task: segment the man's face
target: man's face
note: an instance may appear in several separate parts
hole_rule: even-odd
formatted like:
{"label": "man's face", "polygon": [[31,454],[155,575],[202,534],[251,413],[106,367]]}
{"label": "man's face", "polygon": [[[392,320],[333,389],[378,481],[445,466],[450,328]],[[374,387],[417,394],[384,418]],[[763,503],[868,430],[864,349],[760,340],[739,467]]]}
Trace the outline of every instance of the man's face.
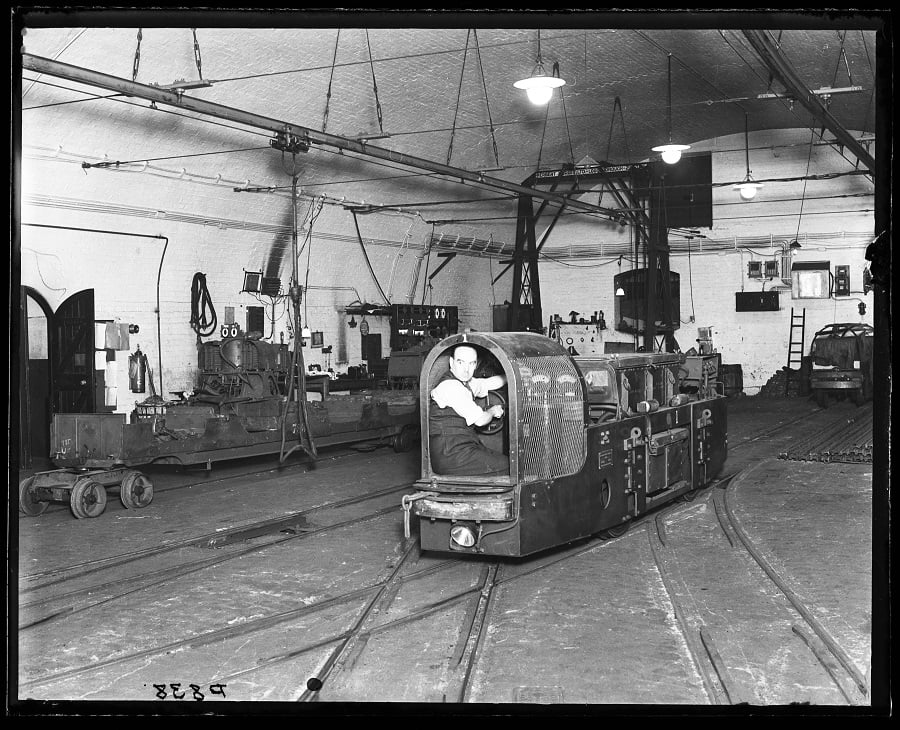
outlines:
{"label": "man's face", "polygon": [[468,382],[473,376],[475,368],[477,364],[477,355],[474,349],[469,347],[457,347],[450,359],[450,369],[452,374],[457,378],[463,382]]}

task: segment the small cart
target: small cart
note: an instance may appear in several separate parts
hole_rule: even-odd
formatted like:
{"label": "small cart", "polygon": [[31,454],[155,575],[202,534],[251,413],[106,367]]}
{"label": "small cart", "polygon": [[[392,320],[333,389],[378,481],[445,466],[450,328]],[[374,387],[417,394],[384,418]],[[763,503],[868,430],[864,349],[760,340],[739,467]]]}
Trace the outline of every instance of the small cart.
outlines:
{"label": "small cart", "polygon": [[126,509],[144,508],[151,503],[153,496],[153,486],[151,480],[139,471],[125,467],[108,469],[70,468],[39,472],[21,481],[19,487],[19,505],[22,513],[31,516],[41,515],[51,502],[68,502],[76,518],[96,517],[104,512],[107,502],[107,488],[118,486],[120,499]]}
{"label": "small cart", "polygon": [[19,504],[21,513],[31,516],[41,515],[51,502],[68,502],[76,518],[96,517],[104,512],[107,502],[107,488],[118,487],[120,499],[126,509],[136,509],[148,506],[153,498],[153,484],[147,476],[134,468],[135,464],[121,456],[121,429],[125,422],[124,414],[55,414],[51,426],[51,460],[57,469],[39,472],[22,480],[19,485]]}
{"label": "small cart", "polygon": [[874,329],[866,323],[832,323],[817,332],[811,344],[810,353],[812,367],[810,375],[810,388],[819,406],[826,409],[832,397],[847,397],[858,406],[872,398]]}

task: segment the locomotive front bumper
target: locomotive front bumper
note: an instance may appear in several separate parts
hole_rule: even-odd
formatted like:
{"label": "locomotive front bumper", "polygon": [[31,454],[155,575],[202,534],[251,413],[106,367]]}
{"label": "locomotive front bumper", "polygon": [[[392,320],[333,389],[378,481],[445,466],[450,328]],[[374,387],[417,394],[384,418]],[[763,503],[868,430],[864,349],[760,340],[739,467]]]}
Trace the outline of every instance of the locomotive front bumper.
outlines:
{"label": "locomotive front bumper", "polygon": [[[409,513],[414,512],[419,519],[420,538],[423,549],[474,552],[482,552],[482,536],[498,529],[484,530],[485,523],[494,523],[503,533],[517,524],[514,493],[483,495],[459,494],[443,494],[432,492],[421,492],[404,497],[403,506],[405,513],[405,534],[409,536]],[[501,525],[508,522],[508,527]]]}
{"label": "locomotive front bumper", "polygon": [[514,518],[514,502],[512,494],[505,496],[476,496],[462,495],[426,497],[413,503],[415,514],[421,518],[478,521],[506,521]]}
{"label": "locomotive front bumper", "polygon": [[813,389],[857,389],[862,387],[863,383],[862,374],[858,371],[824,370],[817,370],[812,373],[810,380],[810,387]]}

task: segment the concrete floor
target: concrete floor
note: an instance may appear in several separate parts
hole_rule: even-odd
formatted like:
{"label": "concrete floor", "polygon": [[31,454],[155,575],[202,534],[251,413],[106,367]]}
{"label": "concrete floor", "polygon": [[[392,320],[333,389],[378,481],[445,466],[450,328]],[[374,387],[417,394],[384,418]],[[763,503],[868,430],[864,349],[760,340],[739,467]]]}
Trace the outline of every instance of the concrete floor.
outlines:
{"label": "concrete floor", "polygon": [[[873,634],[872,465],[783,461],[776,454],[837,420],[857,417],[849,402],[821,411],[810,400],[737,398],[729,402],[729,458],[724,472],[738,474],[725,490],[713,489],[612,541],[574,545],[525,560],[501,562],[479,645],[469,647],[459,628],[479,619],[473,603],[452,598],[468,591],[477,598],[487,563],[423,554],[403,569],[411,579],[383,604],[377,621],[392,622],[447,598],[447,606],[397,631],[370,631],[340,659],[340,670],[316,698],[323,702],[489,703],[606,708],[645,705],[705,706],[710,704],[868,706]],[[43,515],[17,520],[19,623],[47,619],[17,634],[19,698],[47,702],[112,701],[149,709],[175,706],[171,695],[161,701],[154,685],[175,683],[207,687],[227,676],[227,701],[286,702],[298,699],[308,678],[318,676],[334,644],[290,656],[292,647],[330,641],[336,632],[352,626],[365,602],[342,602],[310,615],[297,610],[385,578],[398,562],[402,541],[400,494],[387,492],[362,504],[316,510],[328,504],[409,482],[418,476],[418,455],[381,448],[370,452],[326,451],[314,470],[298,461],[279,471],[276,456],[216,465],[212,472],[145,469],[155,484],[155,500],[144,510],[125,510],[112,493],[105,513],[96,518],[76,520],[65,504],[52,505]],[[286,532],[214,549],[186,546],[162,558],[153,548],[200,535],[226,535],[231,529],[304,511],[301,533],[349,521],[382,509],[380,516],[168,579],[165,572],[199,557],[213,559],[291,537]],[[801,641],[803,618],[764,574],[768,566],[821,628],[836,641],[865,687],[844,687]],[[57,583],[63,568],[143,550],[140,572],[160,571],[158,584],[103,602],[104,591],[118,594],[137,568],[133,565],[112,566],[102,575],[107,587],[85,589],[99,579],[89,577]],[[244,635],[227,629],[275,614],[290,615],[274,629]],[[718,678],[704,677],[695,658],[705,652],[732,667]],[[735,548],[738,536],[753,544],[762,562]],[[146,649],[127,662],[108,661]]]}

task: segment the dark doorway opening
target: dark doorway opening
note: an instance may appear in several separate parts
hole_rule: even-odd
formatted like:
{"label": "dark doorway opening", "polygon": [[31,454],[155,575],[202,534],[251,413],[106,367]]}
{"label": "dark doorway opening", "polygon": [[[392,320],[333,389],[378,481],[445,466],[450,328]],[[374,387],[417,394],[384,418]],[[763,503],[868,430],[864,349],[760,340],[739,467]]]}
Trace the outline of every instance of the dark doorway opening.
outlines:
{"label": "dark doorway opening", "polygon": [[48,303],[37,291],[29,287],[21,287],[21,317],[19,352],[20,437],[18,454],[22,468],[39,470],[50,468],[50,427],[54,413],[95,413],[96,379],[94,357],[94,290],[84,290],[68,298],[53,312]]}

